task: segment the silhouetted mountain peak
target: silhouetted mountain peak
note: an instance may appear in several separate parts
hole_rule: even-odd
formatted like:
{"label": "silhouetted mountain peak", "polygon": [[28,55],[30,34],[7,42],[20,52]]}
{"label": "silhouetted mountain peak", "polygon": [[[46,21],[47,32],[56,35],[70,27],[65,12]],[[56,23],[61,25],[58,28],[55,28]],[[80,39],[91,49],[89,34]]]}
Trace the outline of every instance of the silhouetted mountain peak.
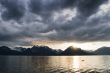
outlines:
{"label": "silhouetted mountain peak", "polygon": [[110,55],[110,47],[106,47],[104,46],[100,48],[95,51],[96,54],[106,55]]}
{"label": "silhouetted mountain peak", "polygon": [[82,50],[80,48],[76,48],[76,47],[71,46],[69,47],[65,50],[64,50],[63,54],[69,55],[73,55],[80,54],[78,53]]}
{"label": "silhouetted mountain peak", "polygon": [[74,46],[70,46],[64,51],[77,51],[82,49],[74,47],[72,47]]}
{"label": "silhouetted mountain peak", "polygon": [[36,45],[38,46],[34,46],[30,49],[33,54],[38,55],[50,55],[55,54],[54,50],[50,48],[47,46],[40,46]]}
{"label": "silhouetted mountain peak", "polygon": [[104,46],[100,48],[95,51],[101,50],[105,51],[106,50],[110,50],[110,47],[106,47]]}
{"label": "silhouetted mountain peak", "polygon": [[20,52],[13,50],[6,46],[1,46],[0,49],[0,55],[15,55],[22,54]]}
{"label": "silhouetted mountain peak", "polygon": [[5,50],[10,50],[10,48],[6,46],[1,46],[0,49]]}

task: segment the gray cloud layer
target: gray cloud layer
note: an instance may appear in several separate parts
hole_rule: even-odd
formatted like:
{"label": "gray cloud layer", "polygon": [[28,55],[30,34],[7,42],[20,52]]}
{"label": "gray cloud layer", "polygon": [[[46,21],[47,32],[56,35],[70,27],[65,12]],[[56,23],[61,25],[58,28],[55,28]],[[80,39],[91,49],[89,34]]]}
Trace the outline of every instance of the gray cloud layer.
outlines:
{"label": "gray cloud layer", "polygon": [[25,9],[23,5],[24,4],[19,1],[21,0],[0,0],[1,5],[5,8],[5,9],[2,14],[3,15],[1,15],[4,20],[8,20],[12,19],[17,20],[23,16],[25,11]]}
{"label": "gray cloud layer", "polygon": [[[103,14],[105,15],[98,15],[98,13],[100,10],[100,6],[104,4],[110,2],[107,0],[0,0],[0,41],[0,45],[7,45],[7,43],[5,42],[10,42],[9,46],[10,44],[19,45],[29,45],[29,44],[28,40],[45,39],[53,40],[66,41],[74,40],[77,41],[95,41],[99,40],[103,41],[110,40],[110,33],[109,35],[110,29],[109,21],[110,19],[110,15],[109,11],[105,13]],[[76,9],[76,14],[75,12]]]}

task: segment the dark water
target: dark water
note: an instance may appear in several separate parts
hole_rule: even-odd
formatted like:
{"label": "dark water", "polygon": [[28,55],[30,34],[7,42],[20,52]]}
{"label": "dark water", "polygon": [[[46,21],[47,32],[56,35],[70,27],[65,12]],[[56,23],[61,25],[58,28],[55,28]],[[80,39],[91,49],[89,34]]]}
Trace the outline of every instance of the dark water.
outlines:
{"label": "dark water", "polygon": [[45,56],[47,57],[39,56],[0,56],[0,73],[110,73],[110,56]]}

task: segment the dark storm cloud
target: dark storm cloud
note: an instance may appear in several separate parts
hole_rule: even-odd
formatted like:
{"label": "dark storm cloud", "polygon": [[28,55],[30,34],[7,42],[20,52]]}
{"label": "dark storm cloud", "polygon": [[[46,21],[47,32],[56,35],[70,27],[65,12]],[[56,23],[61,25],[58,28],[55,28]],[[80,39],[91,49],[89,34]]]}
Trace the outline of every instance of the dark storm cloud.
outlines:
{"label": "dark storm cloud", "polygon": [[92,14],[96,13],[100,5],[108,1],[109,0],[78,0],[78,4],[77,9],[78,7],[78,12],[82,14],[80,15],[82,15],[86,17],[87,15],[87,17],[91,15]]}
{"label": "dark storm cloud", "polygon": [[[72,40],[79,41],[89,41],[106,40],[110,40],[109,31],[110,28],[108,24],[110,23],[109,21],[110,19],[110,14],[109,12],[103,16],[97,16],[97,12],[101,11],[100,10],[99,7],[103,4],[107,3],[109,1],[107,0],[0,0],[0,16],[1,14],[0,21],[0,45],[5,43],[6,42],[10,42],[10,46],[12,44],[27,45],[27,43],[29,44],[26,39],[26,38],[37,39],[46,39],[64,41],[68,41]],[[76,11],[76,12],[73,11],[77,10]],[[20,23],[17,22],[19,21]],[[72,16],[73,14],[73,18]],[[16,43],[13,43],[14,42]]]}
{"label": "dark storm cloud", "polygon": [[76,1],[77,0],[30,0],[29,5],[31,11],[35,13],[39,13],[40,14],[49,12],[50,13],[52,12],[50,11],[55,11],[60,10],[65,8],[72,7],[75,5]]}
{"label": "dark storm cloud", "polygon": [[18,20],[24,15],[25,10],[25,6],[24,8],[23,3],[20,2],[20,0],[0,0],[1,5],[5,8],[5,9],[2,14],[2,18],[5,20],[11,20],[9,19]]}
{"label": "dark storm cloud", "polygon": [[[47,21],[51,19],[50,17],[51,17],[53,12],[59,11],[64,9],[67,8],[73,8],[75,6],[76,2],[76,0],[31,0],[27,3],[29,4],[28,8],[29,6],[29,11],[31,11],[31,12],[42,16],[44,20],[44,21],[49,22]],[[47,20],[45,20],[46,18]]]}
{"label": "dark storm cloud", "polygon": [[[105,2],[107,2],[107,0],[30,0],[26,3],[28,3],[28,8],[31,12],[42,15],[42,16],[46,16],[46,17],[50,16],[52,12],[60,10],[67,8],[72,8],[77,7],[78,12],[83,16],[86,17],[87,15],[87,17],[96,12],[97,12],[99,6]],[[25,1],[19,0],[0,0],[1,5],[5,8],[6,8],[2,13],[2,18],[5,20],[11,20],[9,19],[19,20],[22,16],[23,18],[23,16],[25,12],[25,6],[23,2]]]}
{"label": "dark storm cloud", "polygon": [[67,8],[72,8],[77,7],[78,11],[80,14],[81,15],[85,17],[87,17],[94,13],[96,13],[100,5],[108,1],[109,0],[47,0],[49,1],[43,0],[30,0],[29,6],[31,11],[34,13],[43,14],[48,14],[49,12],[49,14],[53,11],[61,10]]}
{"label": "dark storm cloud", "polygon": [[[59,26],[60,24],[56,26],[52,29],[55,29],[57,33],[56,36],[54,33],[53,36],[47,36],[52,39],[65,40],[69,40],[84,41],[92,41],[101,40],[105,40],[110,39],[106,37],[110,35],[109,34],[108,32],[99,33],[100,31],[101,30],[105,28],[106,31],[110,31],[103,26],[99,27],[100,25],[101,24],[102,24],[100,20],[103,20],[105,18],[105,20],[107,20],[106,17],[103,18],[103,17],[96,19],[94,17],[94,21],[91,22],[93,23],[86,23],[87,19],[88,20],[87,18],[92,15],[99,11],[99,6],[100,6],[108,1],[109,0],[79,0],[81,1],[77,1],[76,4],[76,5],[79,15],[74,19],[70,22],[67,23],[60,26]],[[87,26],[86,24],[90,24],[92,26]],[[110,20],[109,17],[108,20]],[[107,22],[109,21],[106,21],[106,23]],[[105,34],[106,33],[108,34]]]}

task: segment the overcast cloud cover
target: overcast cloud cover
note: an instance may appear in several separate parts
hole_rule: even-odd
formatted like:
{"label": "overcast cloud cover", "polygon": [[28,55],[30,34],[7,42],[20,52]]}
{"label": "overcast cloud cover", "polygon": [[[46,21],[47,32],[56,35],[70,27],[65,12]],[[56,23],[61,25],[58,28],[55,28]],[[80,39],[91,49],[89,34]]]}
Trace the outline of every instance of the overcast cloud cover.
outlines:
{"label": "overcast cloud cover", "polygon": [[0,45],[22,45],[26,46],[27,45],[31,45],[29,41],[36,40],[41,40],[39,39],[46,40],[67,41],[75,41],[79,42],[81,41],[85,42],[90,41],[110,41],[110,0],[0,0]]}

